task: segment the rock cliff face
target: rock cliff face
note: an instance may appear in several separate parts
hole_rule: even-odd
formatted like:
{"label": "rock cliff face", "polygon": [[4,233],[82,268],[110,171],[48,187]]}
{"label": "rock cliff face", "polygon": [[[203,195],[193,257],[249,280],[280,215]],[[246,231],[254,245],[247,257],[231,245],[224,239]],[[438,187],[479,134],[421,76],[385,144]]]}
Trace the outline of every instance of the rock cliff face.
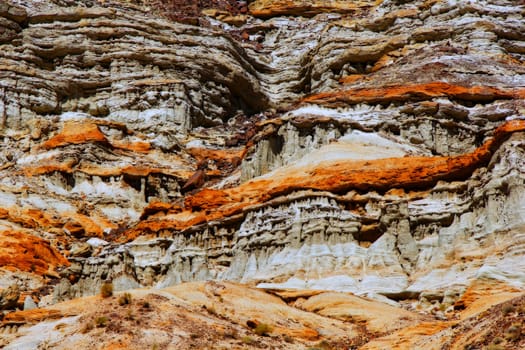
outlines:
{"label": "rock cliff face", "polygon": [[[512,289],[514,298],[525,286],[525,3],[514,1],[265,1],[211,1],[184,7],[177,2],[127,1],[12,0],[0,3],[0,193],[0,288],[18,284],[23,296],[32,295],[42,306],[98,293],[103,282],[111,279],[117,291],[141,287],[165,288],[185,281],[228,280],[272,290],[298,289],[349,292],[400,307],[409,305],[446,316],[470,288],[484,282]],[[450,336],[443,332],[440,345]]]}

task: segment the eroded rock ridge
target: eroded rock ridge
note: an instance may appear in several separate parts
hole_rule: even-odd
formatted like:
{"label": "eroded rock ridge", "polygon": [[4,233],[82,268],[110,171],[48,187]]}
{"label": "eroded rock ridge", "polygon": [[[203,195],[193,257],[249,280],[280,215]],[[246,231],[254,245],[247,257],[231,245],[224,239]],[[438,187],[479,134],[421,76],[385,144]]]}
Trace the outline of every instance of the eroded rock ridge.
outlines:
{"label": "eroded rock ridge", "polygon": [[105,280],[112,280],[116,290],[144,287],[162,288],[183,282],[210,280],[239,281],[263,288],[333,290],[368,296],[392,304],[411,298],[426,304],[429,294],[441,300],[459,298],[474,281],[496,281],[520,290],[525,287],[525,6],[514,1],[311,1],[254,1],[217,9],[203,9],[200,19],[160,18],[153,2],[12,0],[0,3],[0,130],[3,142],[0,152],[0,243],[0,288],[16,283],[28,294],[41,298],[41,305],[96,294]]}

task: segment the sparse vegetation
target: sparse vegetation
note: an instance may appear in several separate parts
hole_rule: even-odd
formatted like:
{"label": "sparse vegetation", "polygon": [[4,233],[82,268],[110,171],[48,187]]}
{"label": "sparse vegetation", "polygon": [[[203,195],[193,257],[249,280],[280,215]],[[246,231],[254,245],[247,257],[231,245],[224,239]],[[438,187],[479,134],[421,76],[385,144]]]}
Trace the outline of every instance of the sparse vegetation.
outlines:
{"label": "sparse vegetation", "polygon": [[500,337],[497,337],[493,339],[492,342],[483,348],[485,350],[500,350],[505,349],[505,341],[504,339]]}
{"label": "sparse vegetation", "polygon": [[288,343],[294,343],[295,339],[294,341],[294,338],[288,335],[284,335],[283,338],[284,341]]}
{"label": "sparse vegetation", "polygon": [[518,313],[521,315],[525,314],[525,305],[523,305],[518,309]]}
{"label": "sparse vegetation", "polygon": [[95,319],[95,323],[97,327],[101,328],[102,327],[106,327],[108,320],[109,319],[105,316],[100,316]]}
{"label": "sparse vegetation", "polygon": [[260,323],[253,329],[254,333],[260,336],[266,336],[270,334],[273,330],[273,327],[265,323]]}
{"label": "sparse vegetation", "polygon": [[121,306],[127,305],[131,304],[132,300],[132,297],[130,293],[125,293],[120,296],[119,296],[118,300],[118,304]]}
{"label": "sparse vegetation", "polygon": [[521,324],[512,324],[507,330],[505,334],[505,338],[509,341],[515,341],[519,339],[522,333],[522,328]]}
{"label": "sparse vegetation", "polygon": [[94,329],[95,326],[93,322],[91,321],[89,321],[84,324],[80,332],[84,334],[87,333],[93,329]]}
{"label": "sparse vegetation", "polygon": [[135,318],[135,317],[131,309],[127,311],[126,319],[129,320],[134,320]]}
{"label": "sparse vegetation", "polygon": [[223,335],[226,339],[227,338],[237,339],[239,335],[235,329],[228,329],[224,331]]}
{"label": "sparse vegetation", "polygon": [[325,340],[323,340],[317,344],[313,347],[306,349],[309,350],[331,350],[334,348]]}
{"label": "sparse vegetation", "polygon": [[503,306],[502,311],[504,315],[507,315],[511,313],[515,312],[515,309],[516,310],[514,306],[510,304],[506,304],[508,305]]}
{"label": "sparse vegetation", "polygon": [[103,283],[100,289],[100,293],[103,298],[107,298],[112,296],[113,294],[113,284],[109,282],[110,283],[106,282],[107,283]]}
{"label": "sparse vegetation", "polygon": [[241,341],[245,344],[249,345],[255,343],[255,341],[252,337],[248,336],[243,336],[245,337],[242,337]]}
{"label": "sparse vegetation", "polygon": [[498,344],[492,344],[494,343],[487,345],[485,348],[485,350],[504,350],[504,347]]}
{"label": "sparse vegetation", "polygon": [[497,337],[493,339],[492,343],[495,344],[500,344],[504,342],[504,339],[500,337]]}

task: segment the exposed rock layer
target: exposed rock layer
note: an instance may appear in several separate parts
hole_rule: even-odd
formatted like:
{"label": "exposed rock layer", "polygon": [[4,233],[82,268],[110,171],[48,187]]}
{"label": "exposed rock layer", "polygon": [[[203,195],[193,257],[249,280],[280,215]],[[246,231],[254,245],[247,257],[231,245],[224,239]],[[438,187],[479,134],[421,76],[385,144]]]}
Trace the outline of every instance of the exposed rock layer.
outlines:
{"label": "exposed rock layer", "polygon": [[370,349],[405,349],[409,348],[456,349],[471,344],[482,346],[498,345],[505,348],[519,348],[525,345],[522,335],[524,297],[522,292],[496,285],[479,285],[470,289],[462,300],[463,308],[454,319],[437,321],[428,316],[343,293],[298,290],[292,291],[279,291],[277,295],[232,283],[196,282],[158,290],[138,290],[106,298],[98,296],[87,297],[65,302],[46,308],[15,312],[8,315],[0,326],[0,344],[7,349],[31,348],[43,344],[57,349],[84,348],[146,348],[155,347],[167,349],[217,348],[225,347],[235,349],[301,349],[315,347],[329,349],[351,348]]}
{"label": "exposed rock layer", "polygon": [[475,280],[495,280],[519,289],[525,287],[523,248],[525,241],[525,123],[524,6],[511,1],[334,1],[330,2],[256,1],[230,9],[206,9],[198,22],[170,14],[184,23],[152,17],[154,2],[83,2],[19,0],[0,4],[0,120],[3,145],[0,155],[0,239],[10,245],[0,253],[2,289],[16,282],[44,304],[97,293],[103,281],[111,279],[117,290],[148,286],[163,287],[186,281],[215,279],[240,281],[268,288],[322,289],[348,291],[397,305],[409,298],[428,308],[434,299],[449,308]]}

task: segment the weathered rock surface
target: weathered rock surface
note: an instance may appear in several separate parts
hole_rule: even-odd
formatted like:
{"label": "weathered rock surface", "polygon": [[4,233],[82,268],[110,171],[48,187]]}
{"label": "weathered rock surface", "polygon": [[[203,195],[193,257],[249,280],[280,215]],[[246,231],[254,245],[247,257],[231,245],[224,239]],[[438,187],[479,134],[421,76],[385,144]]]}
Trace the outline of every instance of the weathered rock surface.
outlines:
{"label": "weathered rock surface", "polygon": [[[16,326],[16,331],[25,335],[11,342],[5,349],[16,349],[44,343],[58,349],[72,347],[86,348],[95,345],[103,349],[117,343],[122,347],[135,348],[155,346],[172,349],[205,348],[231,345],[234,349],[272,347],[298,349],[324,341],[328,344],[348,345],[360,341],[359,327],[367,327],[367,320],[348,322],[331,318],[302,307],[290,306],[278,297],[262,291],[236,284],[207,282],[186,284],[156,291],[136,290],[131,292],[131,303],[119,305],[119,296],[103,299],[99,296],[57,304],[50,308],[18,312],[7,315],[0,330],[7,340],[16,338],[12,332],[6,332],[8,327]],[[406,311],[393,318],[400,321],[399,325],[412,325],[425,317],[413,312]],[[381,307],[383,304],[340,294],[341,299],[349,298],[355,302],[362,302],[371,307]],[[269,326],[265,337],[251,326],[263,323]],[[321,294],[307,300],[310,305],[321,302],[327,295]],[[141,332],[133,331],[138,321],[141,325]],[[99,321],[101,317],[107,317],[104,325]],[[110,337],[104,336],[104,331],[114,335]],[[91,303],[97,303],[97,309],[91,307]],[[62,322],[59,332],[55,326]],[[373,325],[370,332],[377,332]]]}
{"label": "weathered rock surface", "polygon": [[15,285],[10,286],[7,288],[2,290],[0,294],[0,310],[10,309],[14,309],[16,306],[18,302],[18,300],[20,296],[20,291],[18,285],[14,284]]}
{"label": "weathered rock surface", "polygon": [[[455,305],[476,283],[497,283],[519,294],[525,286],[525,4],[507,0],[433,1],[211,1],[179,6],[177,1],[114,1],[12,0],[0,3],[0,289],[15,284],[41,306],[98,293],[103,282],[111,279],[117,291],[143,287],[165,288],[185,281],[230,280],[277,291],[285,289],[341,291],[367,296],[396,308],[413,306],[445,323],[429,325],[429,335],[451,326],[443,311]],[[331,312],[330,295],[323,299],[295,300],[296,306],[347,322],[341,314]],[[389,343],[396,332],[378,321],[372,335]],[[428,340],[410,337],[421,329],[399,333],[415,349]],[[353,301],[345,297],[340,301],[354,311]],[[446,332],[438,336],[442,345],[451,335]],[[370,347],[389,348],[382,340]]]}
{"label": "weathered rock surface", "polygon": [[329,349],[355,348],[366,349],[459,349],[471,343],[479,347],[496,343],[509,350],[523,347],[524,292],[501,285],[488,284],[472,286],[456,304],[462,306],[449,320],[436,320],[430,316],[389,306],[382,303],[343,293],[297,290],[265,291],[227,282],[193,282],[158,290],[130,290],[127,297],[122,293],[106,298],[96,296],[86,297],[56,304],[51,307],[9,313],[0,325],[0,345],[7,349],[29,349],[47,346],[55,349],[120,348],[136,349],[156,347],[167,349],[217,348],[250,349],[302,349],[306,347]]}

